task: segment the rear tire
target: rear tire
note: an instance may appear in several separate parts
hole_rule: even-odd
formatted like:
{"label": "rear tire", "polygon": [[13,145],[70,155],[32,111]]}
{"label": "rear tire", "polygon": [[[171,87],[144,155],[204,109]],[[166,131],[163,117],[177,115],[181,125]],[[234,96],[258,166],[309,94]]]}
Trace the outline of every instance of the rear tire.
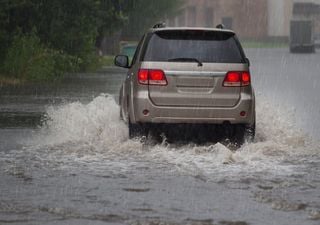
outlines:
{"label": "rear tire", "polygon": [[256,125],[254,122],[253,124],[249,124],[245,125],[244,137],[244,141],[246,141],[250,143],[254,141],[255,135]]}
{"label": "rear tire", "polygon": [[122,109],[120,105],[119,116],[121,121],[123,121],[124,120],[122,114]]}
{"label": "rear tire", "polygon": [[133,124],[129,121],[128,125],[129,133],[129,138],[132,139],[136,138],[140,138],[144,136],[147,136],[148,132],[148,128],[147,130],[146,126],[139,124]]}
{"label": "rear tire", "polygon": [[127,116],[126,118],[125,114],[123,110],[123,106],[121,105],[120,104],[120,108],[119,112],[120,116],[120,120],[126,122],[127,120]]}
{"label": "rear tire", "polygon": [[240,146],[244,144],[246,142],[250,143],[254,141],[255,133],[255,123],[252,124],[236,125],[234,132],[234,141],[236,145]]}

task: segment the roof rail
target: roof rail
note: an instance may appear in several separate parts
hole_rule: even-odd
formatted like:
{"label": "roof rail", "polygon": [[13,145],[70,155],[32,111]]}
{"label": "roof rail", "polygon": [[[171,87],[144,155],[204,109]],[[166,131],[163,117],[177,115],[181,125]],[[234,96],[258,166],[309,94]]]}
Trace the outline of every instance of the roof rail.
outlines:
{"label": "roof rail", "polygon": [[164,22],[161,22],[156,24],[152,27],[155,29],[159,28],[163,28],[167,26],[166,25]]}
{"label": "roof rail", "polygon": [[216,27],[216,28],[221,29],[225,29],[225,28],[224,24],[218,24]]}

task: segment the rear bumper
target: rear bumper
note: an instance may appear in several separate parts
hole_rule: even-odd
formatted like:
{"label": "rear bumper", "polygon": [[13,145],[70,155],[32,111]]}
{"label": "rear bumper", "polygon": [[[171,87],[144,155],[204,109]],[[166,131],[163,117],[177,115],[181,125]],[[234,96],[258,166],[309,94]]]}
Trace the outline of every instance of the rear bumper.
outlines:
{"label": "rear bumper", "polygon": [[[148,91],[143,92],[139,92],[139,94],[132,99],[130,121],[133,123],[160,123],[177,124],[181,123],[188,124],[221,124],[225,122],[228,122],[232,124],[249,124],[253,122],[255,117],[254,96],[246,93],[242,93],[240,99],[236,105],[232,107],[171,107],[157,106],[153,104],[148,95]],[[144,115],[142,111],[147,110],[149,111],[148,115]],[[240,114],[242,111],[246,112],[246,116],[241,116]]]}
{"label": "rear bumper", "polygon": [[315,50],[315,46],[316,48],[315,44],[294,44],[290,45],[290,51],[294,53],[297,52],[297,53],[302,52],[300,53],[308,52],[306,53],[310,52],[314,52]]}

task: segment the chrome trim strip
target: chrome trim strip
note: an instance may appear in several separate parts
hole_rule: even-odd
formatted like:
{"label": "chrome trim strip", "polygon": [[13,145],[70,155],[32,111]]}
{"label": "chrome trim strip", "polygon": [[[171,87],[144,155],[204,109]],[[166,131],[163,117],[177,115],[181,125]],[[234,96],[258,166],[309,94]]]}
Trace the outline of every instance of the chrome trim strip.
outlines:
{"label": "chrome trim strip", "polygon": [[178,71],[164,70],[165,74],[171,75],[175,75],[192,76],[224,76],[228,73],[226,72],[217,72],[203,71],[199,72],[193,71]]}

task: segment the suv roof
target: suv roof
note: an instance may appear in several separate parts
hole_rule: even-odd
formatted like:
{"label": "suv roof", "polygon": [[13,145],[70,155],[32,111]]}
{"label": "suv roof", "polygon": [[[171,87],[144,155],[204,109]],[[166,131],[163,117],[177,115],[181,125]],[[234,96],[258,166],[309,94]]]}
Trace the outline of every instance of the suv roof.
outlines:
{"label": "suv roof", "polygon": [[200,27],[161,27],[157,28],[152,28],[148,31],[152,33],[155,32],[159,31],[174,30],[192,30],[209,31],[221,32],[230,33],[236,33],[233,30],[217,28]]}

